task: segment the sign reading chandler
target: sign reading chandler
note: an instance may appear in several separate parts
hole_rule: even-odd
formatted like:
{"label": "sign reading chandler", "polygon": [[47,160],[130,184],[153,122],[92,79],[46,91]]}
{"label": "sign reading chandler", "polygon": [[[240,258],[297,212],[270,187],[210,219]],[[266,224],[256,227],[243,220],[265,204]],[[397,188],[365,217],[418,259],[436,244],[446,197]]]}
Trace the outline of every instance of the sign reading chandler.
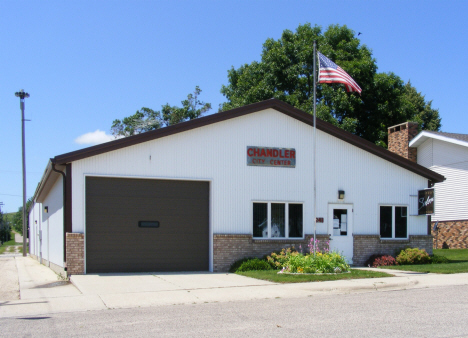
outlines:
{"label": "sign reading chandler", "polygon": [[247,146],[247,166],[258,166],[281,167],[287,167],[294,168],[296,163],[296,152],[294,148],[275,148],[261,147]]}
{"label": "sign reading chandler", "polygon": [[418,193],[418,215],[433,214],[434,212],[434,189],[426,189],[424,190],[419,190]]}

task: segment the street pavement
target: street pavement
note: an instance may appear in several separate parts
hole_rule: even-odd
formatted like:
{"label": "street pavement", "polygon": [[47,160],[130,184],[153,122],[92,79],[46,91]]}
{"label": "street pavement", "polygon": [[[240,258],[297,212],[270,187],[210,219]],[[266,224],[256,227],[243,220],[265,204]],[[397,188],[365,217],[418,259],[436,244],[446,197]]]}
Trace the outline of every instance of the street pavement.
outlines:
{"label": "street pavement", "polygon": [[129,274],[96,274],[71,276],[71,282],[63,280],[51,270],[30,257],[14,256],[0,258],[0,317],[34,316],[57,313],[125,308],[151,307],[178,304],[194,304],[273,299],[289,299],[309,297],[314,295],[366,293],[393,290],[426,288],[442,286],[468,285],[468,273],[447,275],[429,274],[390,270],[378,270],[392,273],[394,277],[302,283],[281,284],[258,280],[234,274],[222,273],[151,273]]}
{"label": "street pavement", "polygon": [[59,313],[37,316],[24,316],[0,318],[1,336],[8,337],[130,337],[230,337],[360,337],[376,338],[381,337],[467,337],[468,286],[440,286],[431,288],[342,294],[334,294],[325,292],[309,297],[264,299],[243,301],[159,306],[122,309],[107,311],[87,311],[67,313]]}

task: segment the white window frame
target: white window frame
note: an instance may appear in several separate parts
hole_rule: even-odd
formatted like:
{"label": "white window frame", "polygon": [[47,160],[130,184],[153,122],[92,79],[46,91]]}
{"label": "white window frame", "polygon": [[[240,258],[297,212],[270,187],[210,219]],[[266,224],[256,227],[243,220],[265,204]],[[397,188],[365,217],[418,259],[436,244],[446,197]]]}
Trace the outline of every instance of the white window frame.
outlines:
{"label": "white window frame", "polygon": [[[380,204],[379,207],[379,214],[378,218],[379,230],[379,235],[382,240],[407,240],[409,237],[409,223],[408,221],[409,217],[408,211],[409,213],[409,207],[408,205],[400,204]],[[392,237],[382,237],[380,233],[381,211],[381,207],[392,207]],[[395,208],[398,207],[406,207],[406,237],[402,237],[396,238],[395,235],[396,228],[395,225]]]}
{"label": "white window frame", "polygon": [[[251,204],[251,211],[250,215],[252,236],[253,236],[253,207],[254,203],[263,203],[267,204],[267,225],[268,237],[253,237],[253,239],[264,240],[279,240],[292,239],[290,240],[298,239],[296,240],[304,239],[304,218],[304,202],[278,201],[270,201],[254,200]],[[271,204],[285,204],[285,237],[271,237]],[[289,237],[289,204],[297,204],[302,205],[302,237]]]}

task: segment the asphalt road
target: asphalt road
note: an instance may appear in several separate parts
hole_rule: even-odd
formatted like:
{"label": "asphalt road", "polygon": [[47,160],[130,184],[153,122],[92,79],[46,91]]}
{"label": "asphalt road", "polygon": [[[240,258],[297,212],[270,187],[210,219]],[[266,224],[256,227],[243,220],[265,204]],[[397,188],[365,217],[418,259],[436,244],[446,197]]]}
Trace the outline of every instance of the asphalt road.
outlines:
{"label": "asphalt road", "polygon": [[105,337],[225,337],[283,337],[287,336],[318,337],[468,337],[468,286],[452,286],[408,290],[326,295],[327,294],[296,299],[270,299],[250,301],[161,306],[144,308],[108,310],[54,314],[34,317],[0,318],[0,336],[31,337],[93,336]]}

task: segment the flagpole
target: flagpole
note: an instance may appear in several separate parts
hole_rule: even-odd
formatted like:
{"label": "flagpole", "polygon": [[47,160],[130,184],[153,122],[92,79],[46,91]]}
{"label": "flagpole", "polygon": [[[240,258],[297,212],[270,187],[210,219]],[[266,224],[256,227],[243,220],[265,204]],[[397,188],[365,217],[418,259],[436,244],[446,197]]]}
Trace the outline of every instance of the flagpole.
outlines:
{"label": "flagpole", "polygon": [[314,204],[314,211],[313,215],[314,221],[314,238],[313,253],[315,257],[316,251],[316,225],[317,221],[316,210],[316,42],[314,39],[313,52],[313,102],[313,160],[313,184],[314,198],[313,196]]}

